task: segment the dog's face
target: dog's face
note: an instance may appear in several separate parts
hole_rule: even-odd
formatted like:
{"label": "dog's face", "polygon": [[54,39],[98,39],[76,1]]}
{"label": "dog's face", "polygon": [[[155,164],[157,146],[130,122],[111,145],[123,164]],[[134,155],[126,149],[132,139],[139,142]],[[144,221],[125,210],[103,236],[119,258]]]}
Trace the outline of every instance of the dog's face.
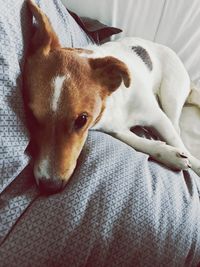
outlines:
{"label": "dog's face", "polygon": [[28,112],[30,117],[29,125],[32,142],[34,149],[34,171],[35,177],[38,182],[41,180],[67,181],[73,172],[79,155],[82,149],[88,134],[88,129],[94,125],[100,118],[103,111],[106,99],[112,92],[118,88],[123,80],[127,88],[130,82],[130,78],[128,70],[124,63],[112,57],[96,58],[97,59],[82,56],[83,53],[92,55],[92,51],[79,49],[61,48],[59,41],[56,35],[53,31],[46,17],[36,5],[29,1],[29,5],[34,15],[39,21],[38,29],[34,37],[31,55],[28,58],[25,67],[25,103],[28,108]]}

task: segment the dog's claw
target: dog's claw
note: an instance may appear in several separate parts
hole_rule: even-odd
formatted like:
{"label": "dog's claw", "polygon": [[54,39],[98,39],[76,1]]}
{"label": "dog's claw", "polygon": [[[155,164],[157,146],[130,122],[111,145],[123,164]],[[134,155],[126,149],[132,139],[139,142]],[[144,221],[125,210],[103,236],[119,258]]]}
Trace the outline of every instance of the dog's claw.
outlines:
{"label": "dog's claw", "polygon": [[185,153],[177,153],[177,157],[178,156],[182,158],[188,158],[186,154],[185,156]]}

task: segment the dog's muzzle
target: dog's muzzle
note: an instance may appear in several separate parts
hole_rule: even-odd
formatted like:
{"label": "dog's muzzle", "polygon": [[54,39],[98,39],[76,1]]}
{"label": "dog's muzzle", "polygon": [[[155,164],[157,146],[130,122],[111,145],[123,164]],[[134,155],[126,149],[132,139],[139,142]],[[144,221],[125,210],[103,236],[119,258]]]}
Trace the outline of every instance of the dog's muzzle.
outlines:
{"label": "dog's muzzle", "polygon": [[34,165],[34,174],[36,182],[38,186],[43,193],[50,194],[56,193],[62,190],[65,186],[67,182],[67,181],[61,178],[51,167],[51,161],[48,159],[50,158],[47,158],[40,161],[40,162]]}
{"label": "dog's muzzle", "polygon": [[41,191],[42,192],[46,194],[52,194],[60,192],[65,187],[67,182],[62,180],[56,179],[48,179],[44,177],[37,179],[37,183]]}

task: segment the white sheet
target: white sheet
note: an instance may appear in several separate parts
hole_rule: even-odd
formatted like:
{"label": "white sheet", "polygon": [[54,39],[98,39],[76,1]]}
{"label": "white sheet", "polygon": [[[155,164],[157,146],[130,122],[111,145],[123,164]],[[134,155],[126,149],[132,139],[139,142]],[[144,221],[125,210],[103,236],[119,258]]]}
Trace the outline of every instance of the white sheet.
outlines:
{"label": "white sheet", "polygon": [[[99,1],[89,0],[62,0],[66,6],[83,16],[89,16],[97,19],[109,25],[118,27],[123,29],[123,33],[115,37],[116,38],[120,36],[137,36],[167,45],[168,46],[175,50],[185,65],[193,82],[200,87],[200,0],[143,0],[103,0]],[[180,123],[182,132],[182,137],[186,145],[192,152],[194,154],[200,158],[200,111],[193,107],[188,107],[183,109]]]}

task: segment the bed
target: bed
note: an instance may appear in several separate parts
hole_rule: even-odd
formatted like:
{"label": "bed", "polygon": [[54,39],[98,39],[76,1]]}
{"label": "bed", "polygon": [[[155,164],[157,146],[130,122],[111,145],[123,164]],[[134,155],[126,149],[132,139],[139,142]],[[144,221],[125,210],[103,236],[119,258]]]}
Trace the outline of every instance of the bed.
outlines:
{"label": "bed", "polygon": [[[149,266],[157,267],[164,266],[200,266],[200,179],[192,170],[181,172],[174,172],[149,159],[147,155],[140,153],[118,140],[102,132],[90,131],[87,141],[82,152],[75,172],[65,189],[60,193],[52,195],[45,195],[39,191],[34,180],[31,160],[25,152],[27,146],[29,142],[29,136],[26,127],[21,90],[22,86],[22,73],[24,60],[33,31],[31,15],[24,0],[10,0],[1,3],[0,18],[0,140],[0,165],[1,169],[0,184],[0,266],[19,267],[32,266],[97,267],[102,266],[115,267],[122,266],[126,267]],[[71,47],[83,47],[92,41],[70,15],[60,0],[37,0],[37,2],[48,16],[63,45]],[[158,21],[161,28],[155,27],[157,36],[154,40],[163,43],[168,41],[175,28],[171,26],[172,31],[162,29],[166,25],[165,20],[168,15],[170,6],[169,1],[160,1],[160,15]],[[200,76],[199,69],[199,63],[193,55],[191,60],[188,56],[189,43],[186,50],[180,49],[180,56],[186,64],[193,80],[197,84]],[[195,55],[199,48],[200,34],[198,29],[195,33],[191,33],[190,39],[193,46],[190,49]],[[191,5],[194,9],[183,9],[189,12],[188,16],[195,14],[193,21],[200,17],[200,7],[197,1],[193,0]],[[133,20],[138,18],[137,10],[149,11],[155,8],[155,0],[152,5],[142,10],[139,1],[135,1],[134,12],[131,16]],[[113,19],[104,19],[104,23],[124,29],[123,34],[129,35],[126,24],[121,25]],[[180,44],[184,42],[184,27],[181,34],[177,34],[177,41],[181,35]],[[119,3],[119,7],[111,10],[120,10],[121,1],[111,1],[110,5]],[[144,31],[140,28],[138,35],[150,39],[150,36],[144,36]],[[73,1],[66,1],[68,7],[74,10]],[[174,40],[171,45],[174,50],[178,49]],[[127,7],[132,8],[131,1],[127,1]],[[148,19],[144,12],[143,20]],[[96,13],[94,18],[101,19]],[[142,0],[143,6],[148,2]],[[85,1],[85,5],[91,5]],[[199,137],[197,130],[197,142]]]}

